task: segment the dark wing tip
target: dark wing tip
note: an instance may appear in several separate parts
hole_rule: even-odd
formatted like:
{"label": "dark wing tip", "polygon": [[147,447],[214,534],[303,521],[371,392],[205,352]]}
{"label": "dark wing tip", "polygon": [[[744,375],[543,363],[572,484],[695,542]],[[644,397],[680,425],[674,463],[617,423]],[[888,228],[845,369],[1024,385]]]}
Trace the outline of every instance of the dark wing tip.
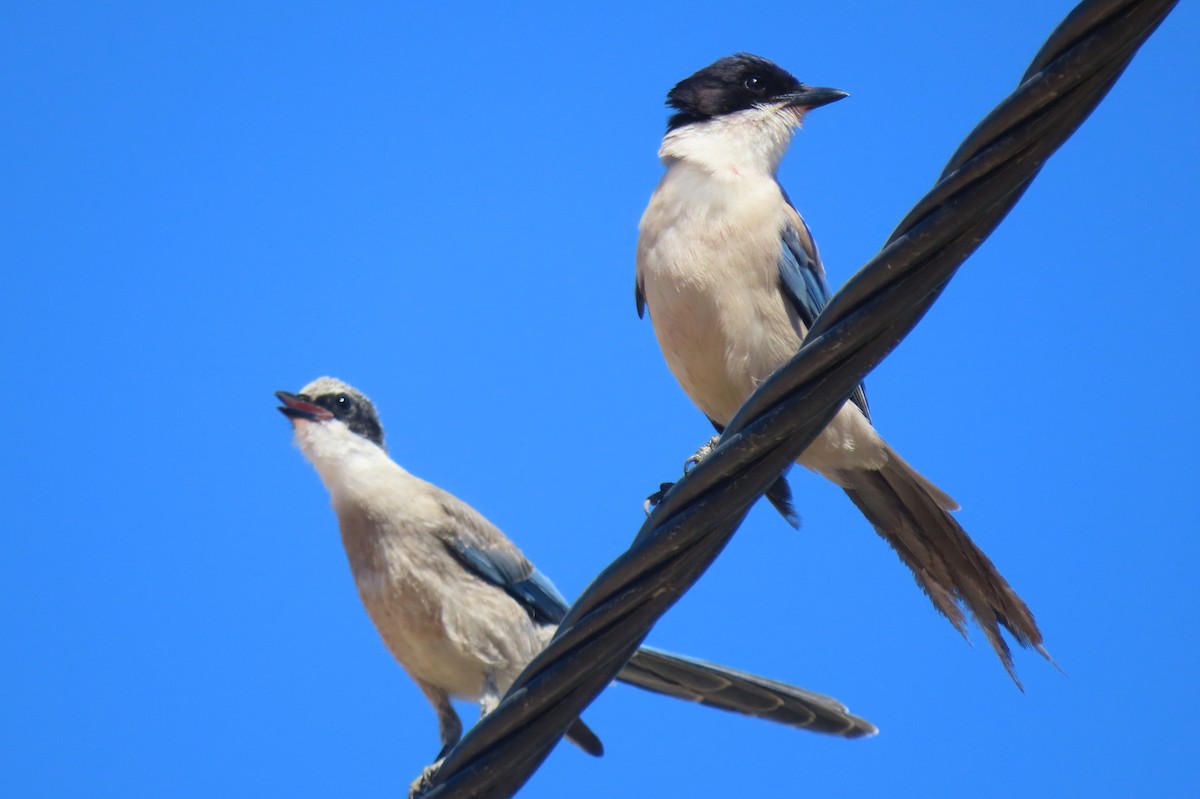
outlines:
{"label": "dark wing tip", "polygon": [[580,719],[576,719],[566,733],[567,739],[576,745],[589,755],[596,757],[603,757],[604,751],[603,744],[596,734]]}
{"label": "dark wing tip", "polygon": [[791,526],[798,530],[801,526],[801,519],[793,504],[793,495],[785,476],[781,475],[766,491],[765,495],[768,500]]}

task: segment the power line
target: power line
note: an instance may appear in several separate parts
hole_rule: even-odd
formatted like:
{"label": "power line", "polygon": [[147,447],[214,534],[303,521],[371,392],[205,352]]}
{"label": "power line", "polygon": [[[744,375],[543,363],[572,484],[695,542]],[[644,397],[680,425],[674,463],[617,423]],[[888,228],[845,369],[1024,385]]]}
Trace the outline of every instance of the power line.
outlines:
{"label": "power line", "polygon": [[449,754],[424,795],[428,799],[467,797],[508,798],[518,790],[551,751],[571,723],[614,677],[654,624],[690,588],[723,549],[754,502],[821,432],[862,378],[896,346],[928,310],[962,263],[990,234],[1026,190],[1044,163],[1090,114],[1178,0],[1084,0],[1051,34],[1015,91],[986,117],[956,151],[936,185],[903,219],[882,250],[842,287],[815,323],[799,352],[753,394],[728,426],[717,448],[664,495],[629,549],[598,576],[572,608],[548,647],[522,672],[497,709],[479,722]]}

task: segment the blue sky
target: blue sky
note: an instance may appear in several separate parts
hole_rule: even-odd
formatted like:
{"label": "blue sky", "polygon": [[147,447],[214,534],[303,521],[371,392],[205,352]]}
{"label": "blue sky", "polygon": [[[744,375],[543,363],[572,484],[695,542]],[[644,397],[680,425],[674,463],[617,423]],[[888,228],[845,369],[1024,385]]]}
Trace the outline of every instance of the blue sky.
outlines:
{"label": "blue sky", "polygon": [[[0,329],[10,409],[3,483],[10,500],[0,578],[0,795],[19,797],[397,794],[437,750],[435,715],[379,642],[354,593],[324,488],[296,449],[271,393],[332,373],[376,399],[397,461],[467,500],[506,531],[572,597],[634,537],[643,501],[710,433],[662,363],[649,323],[635,317],[632,286],[637,219],[661,172],[656,156],[670,86],[716,58],[741,49],[771,57],[808,82],[848,89],[851,99],[812,113],[780,175],[814,231],[835,287],[874,253],[976,122],[1010,90],[1070,2],[972,4],[917,0],[906,4],[447,4],[9,4],[0,16],[0,264]],[[1032,607],[1066,676],[1026,651],[1016,657],[1026,693],[1014,687],[976,629],[969,647],[930,606],[899,562],[837,488],[795,472],[801,532],[759,507],[708,575],[655,629],[650,642],[833,694],[882,729],[873,740],[837,741],[613,687],[585,715],[609,750],[601,761],[562,746],[527,786],[523,796],[693,795],[1186,796],[1200,792],[1192,721],[1197,712],[1200,426],[1192,409],[1197,340],[1195,226],[1200,200],[1194,92],[1200,13],[1185,3],[1150,40],[1103,105],[1063,149],[910,338],[867,382],[876,423],[898,450],[963,504],[960,520]]]}

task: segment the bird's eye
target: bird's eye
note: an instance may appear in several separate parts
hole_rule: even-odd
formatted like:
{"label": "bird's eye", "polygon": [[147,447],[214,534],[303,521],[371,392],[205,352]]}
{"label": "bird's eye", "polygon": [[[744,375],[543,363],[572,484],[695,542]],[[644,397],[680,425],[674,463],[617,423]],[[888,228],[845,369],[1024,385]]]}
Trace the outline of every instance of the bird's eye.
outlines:
{"label": "bird's eye", "polygon": [[756,75],[748,76],[744,81],[744,85],[746,89],[759,95],[765,91],[765,83],[762,78]]}
{"label": "bird's eye", "polygon": [[339,394],[335,399],[335,414],[341,417],[349,416],[355,410],[355,403],[353,399],[347,395],[343,394]]}

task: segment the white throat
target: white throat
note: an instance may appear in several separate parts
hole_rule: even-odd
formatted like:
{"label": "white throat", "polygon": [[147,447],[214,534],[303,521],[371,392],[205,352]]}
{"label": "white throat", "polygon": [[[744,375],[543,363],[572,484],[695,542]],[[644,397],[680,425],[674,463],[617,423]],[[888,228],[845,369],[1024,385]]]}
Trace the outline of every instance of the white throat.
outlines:
{"label": "white throat", "polygon": [[335,506],[348,502],[360,502],[377,488],[376,483],[387,479],[400,469],[381,447],[351,431],[347,426],[339,421],[314,422],[305,420],[295,420],[295,441],[304,454],[314,466],[330,494]]}
{"label": "white throat", "polygon": [[674,160],[686,162],[715,176],[732,178],[743,177],[774,177],[795,131],[802,124],[804,109],[784,104],[773,104],[760,106],[682,126],[668,133],[664,139],[658,155],[667,167]]}

